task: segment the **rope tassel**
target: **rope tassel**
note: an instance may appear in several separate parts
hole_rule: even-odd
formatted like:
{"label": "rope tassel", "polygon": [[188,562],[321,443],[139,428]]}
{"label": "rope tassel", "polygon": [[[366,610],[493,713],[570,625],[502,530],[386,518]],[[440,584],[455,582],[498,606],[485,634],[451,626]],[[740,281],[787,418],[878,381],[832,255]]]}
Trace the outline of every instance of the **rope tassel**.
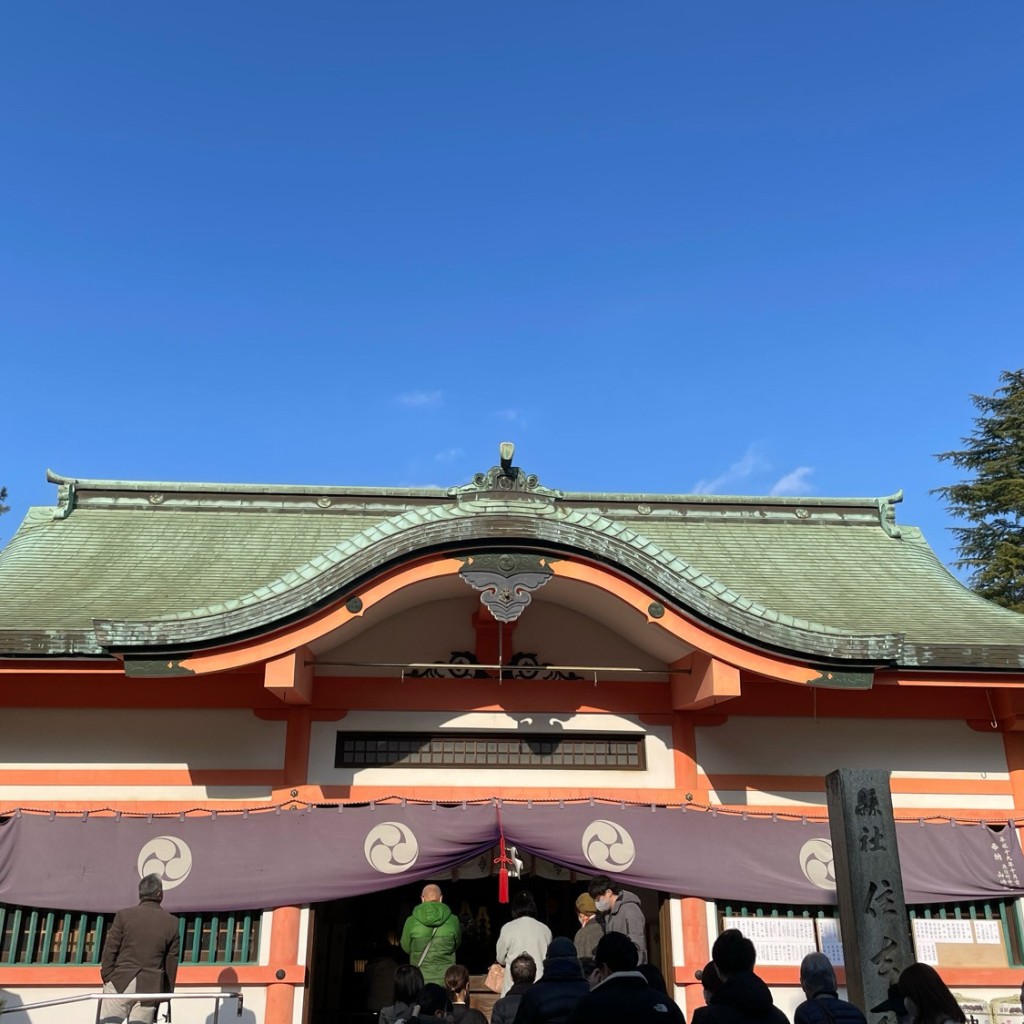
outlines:
{"label": "rope tassel", "polygon": [[494,862],[499,865],[498,880],[498,895],[499,903],[506,904],[509,902],[509,867],[512,863],[511,859],[507,856],[505,838],[502,832],[499,841],[499,855]]}

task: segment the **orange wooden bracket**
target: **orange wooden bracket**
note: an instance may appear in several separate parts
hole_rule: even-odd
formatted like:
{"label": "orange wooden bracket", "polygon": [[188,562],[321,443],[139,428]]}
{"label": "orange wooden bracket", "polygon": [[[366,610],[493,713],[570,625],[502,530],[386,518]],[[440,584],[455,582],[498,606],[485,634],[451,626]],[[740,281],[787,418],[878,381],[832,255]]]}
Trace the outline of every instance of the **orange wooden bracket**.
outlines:
{"label": "orange wooden bracket", "polygon": [[312,701],[313,683],[313,656],[309,649],[303,646],[282,656],[269,660],[265,666],[264,687],[285,703],[309,705]]}
{"label": "orange wooden bracket", "polygon": [[700,651],[695,651],[690,659],[691,675],[673,674],[671,678],[671,698],[673,710],[697,710],[741,695],[740,673],[738,668]]}

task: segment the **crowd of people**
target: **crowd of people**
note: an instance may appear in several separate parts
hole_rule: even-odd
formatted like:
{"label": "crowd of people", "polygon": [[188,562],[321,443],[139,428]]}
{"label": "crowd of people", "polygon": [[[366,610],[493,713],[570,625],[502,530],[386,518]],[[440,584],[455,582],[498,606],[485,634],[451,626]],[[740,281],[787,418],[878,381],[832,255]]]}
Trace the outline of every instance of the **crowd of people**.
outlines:
{"label": "crowd of people", "polygon": [[[579,927],[573,938],[555,936],[539,918],[532,893],[521,889],[511,902],[512,918],[498,934],[494,975],[501,992],[490,1013],[491,1024],[684,1024],[684,1014],[669,994],[663,974],[647,960],[645,921],[639,898],[606,876],[597,876],[575,902]],[[411,961],[395,972],[394,1004],[380,1009],[379,1024],[485,1024],[487,1017],[469,1004],[470,972],[455,960],[459,942],[459,920],[446,908],[437,885],[427,885],[419,904],[406,923],[401,944]],[[769,986],[755,973],[756,948],[738,929],[728,929],[715,938],[711,961],[696,976],[702,985],[705,1005],[693,1010],[690,1024],[791,1024],[787,1016],[774,1002]],[[966,1016],[935,970],[924,963],[907,966],[882,1003],[869,1009],[873,1014],[894,1012],[899,1024],[966,1024]],[[794,1012],[793,1024],[867,1024],[863,1010],[839,997],[835,970],[824,953],[812,953],[803,958],[799,979],[805,998]]]}
{"label": "crowd of people", "polygon": [[[644,917],[639,898],[605,876],[597,876],[575,902],[579,928],[573,939],[555,936],[539,919],[533,895],[524,888],[512,900],[512,919],[501,930],[496,945],[499,998],[492,1007],[491,1024],[684,1024],[683,1012],[669,995],[663,974],[647,960]],[[470,971],[455,960],[461,937],[460,921],[444,903],[441,888],[428,883],[403,929],[401,945],[411,962],[394,967],[392,1003],[379,1009],[378,1024],[486,1024],[489,1018],[470,1004]],[[146,875],[139,884],[139,904],[117,913],[103,945],[101,973],[105,992],[97,1017],[104,1024],[155,1020],[156,1002],[137,1000],[135,993],[173,991],[179,954],[177,918],[162,909],[163,886],[157,875]],[[690,1024],[790,1024],[786,1014],[774,1004],[770,988],[755,972],[756,948],[739,929],[726,929],[714,940],[711,961],[696,975],[703,988],[705,1005],[693,1010]],[[932,966],[916,962],[904,969],[883,1002],[870,1008],[871,1013],[894,1013],[899,1024],[967,1024],[966,1015]],[[863,1010],[839,997],[835,970],[824,953],[805,955],[800,967],[800,984],[806,998],[795,1009],[793,1024],[867,1024]]]}

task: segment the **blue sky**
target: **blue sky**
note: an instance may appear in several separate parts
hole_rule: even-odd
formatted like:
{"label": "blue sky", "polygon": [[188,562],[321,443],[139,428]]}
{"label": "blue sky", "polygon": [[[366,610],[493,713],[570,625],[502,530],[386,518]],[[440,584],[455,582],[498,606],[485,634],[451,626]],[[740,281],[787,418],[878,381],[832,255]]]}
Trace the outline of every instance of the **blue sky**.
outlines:
{"label": "blue sky", "polygon": [[571,490],[878,495],[906,489],[898,520],[919,525],[945,560],[951,558],[948,515],[930,489],[957,477],[932,457],[972,430],[971,393],[991,393],[1001,370],[1024,364],[1023,7],[1018,1],[985,3],[657,2],[182,2],[24,3],[4,8],[0,38],[0,366],[4,376],[0,471],[13,511],[0,520],[0,543],[11,535],[29,505],[53,502],[44,469],[91,478],[450,486],[495,463],[499,440],[517,441],[517,462],[550,486]]}

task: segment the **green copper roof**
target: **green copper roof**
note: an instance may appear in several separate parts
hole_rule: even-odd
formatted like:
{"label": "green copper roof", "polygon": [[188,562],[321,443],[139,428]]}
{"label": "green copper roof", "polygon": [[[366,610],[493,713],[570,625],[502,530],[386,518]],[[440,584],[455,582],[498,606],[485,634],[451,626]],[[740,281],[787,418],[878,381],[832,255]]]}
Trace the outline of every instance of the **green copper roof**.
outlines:
{"label": "green copper roof", "polygon": [[188,648],[271,627],[320,602],[341,597],[381,566],[432,549],[469,550],[517,543],[551,551],[578,550],[627,572],[668,602],[721,630],[767,647],[815,659],[958,668],[1024,670],[1024,616],[994,606],[968,591],[946,571],[915,527],[896,527],[891,498],[772,498],[561,493],[544,487],[518,469],[495,469],[451,490],[273,486],[97,481],[50,477],[60,488],[57,507],[32,509],[0,557],[0,653],[8,655],[101,654],[112,649]]}

